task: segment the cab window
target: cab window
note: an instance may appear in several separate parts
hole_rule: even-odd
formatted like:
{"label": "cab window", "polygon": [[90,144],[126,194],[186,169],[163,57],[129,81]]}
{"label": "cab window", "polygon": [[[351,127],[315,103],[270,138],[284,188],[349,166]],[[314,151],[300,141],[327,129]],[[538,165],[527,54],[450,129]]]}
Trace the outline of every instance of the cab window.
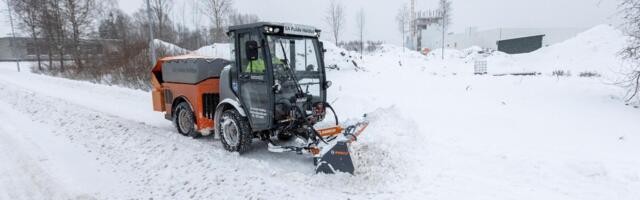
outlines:
{"label": "cab window", "polygon": [[258,56],[256,60],[250,61],[247,57],[247,48],[246,44],[250,41],[256,41],[261,44],[259,37],[255,34],[251,33],[242,33],[238,34],[240,59],[240,63],[241,73],[261,74],[265,74],[264,73],[266,69],[266,64],[264,58],[264,53],[262,47],[259,47],[258,52]]}

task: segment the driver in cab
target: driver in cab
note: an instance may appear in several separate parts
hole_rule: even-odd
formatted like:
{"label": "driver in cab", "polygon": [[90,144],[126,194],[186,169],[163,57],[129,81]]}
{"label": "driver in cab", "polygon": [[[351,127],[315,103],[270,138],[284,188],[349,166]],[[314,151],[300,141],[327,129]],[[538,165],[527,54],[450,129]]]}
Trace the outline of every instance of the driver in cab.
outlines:
{"label": "driver in cab", "polygon": [[[264,73],[266,69],[266,64],[264,58],[263,60],[262,48],[260,47],[255,47],[258,48],[258,54],[256,59],[252,60],[249,61],[244,70],[245,72],[261,74],[265,74]],[[279,65],[284,65],[284,64],[281,59],[272,54],[272,61],[274,66]],[[272,43],[270,43],[270,47],[271,46],[275,45]]]}

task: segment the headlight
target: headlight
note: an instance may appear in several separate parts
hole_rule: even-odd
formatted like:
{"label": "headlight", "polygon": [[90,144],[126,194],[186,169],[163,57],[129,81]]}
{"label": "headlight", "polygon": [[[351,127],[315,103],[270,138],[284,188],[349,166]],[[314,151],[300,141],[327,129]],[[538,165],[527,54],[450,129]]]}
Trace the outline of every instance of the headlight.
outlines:
{"label": "headlight", "polygon": [[273,27],[266,27],[264,28],[265,32],[269,33],[273,33],[274,30]]}

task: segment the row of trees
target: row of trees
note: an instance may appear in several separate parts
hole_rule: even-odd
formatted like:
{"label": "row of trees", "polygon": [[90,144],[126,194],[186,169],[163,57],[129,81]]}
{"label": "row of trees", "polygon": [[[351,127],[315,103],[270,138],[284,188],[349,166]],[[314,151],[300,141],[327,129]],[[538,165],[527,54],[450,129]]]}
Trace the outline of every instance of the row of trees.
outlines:
{"label": "row of trees", "polygon": [[[183,1],[167,0],[150,0],[150,17],[144,4],[134,13],[130,15],[120,9],[116,0],[7,0],[18,21],[18,28],[30,38],[37,62],[35,69],[40,72],[66,76],[70,78],[83,79],[114,82],[113,78],[122,80],[116,84],[126,84],[135,83],[133,87],[146,89],[149,67],[150,41],[149,26],[153,26],[154,38],[192,50],[218,42],[228,42],[225,26],[256,22],[260,19],[256,15],[239,13],[234,9],[232,0],[187,0]],[[197,4],[189,15],[195,27],[189,27],[184,8],[176,11],[176,3],[186,3]],[[159,56],[166,56],[172,53],[161,49],[155,49]],[[211,23],[201,23],[206,16]],[[110,49],[100,44],[109,44]]]}
{"label": "row of trees", "polygon": [[73,56],[76,67],[82,68],[83,64],[82,55],[81,39],[87,35],[88,31],[91,27],[92,19],[98,15],[105,1],[90,0],[9,0],[9,5],[15,12],[20,22],[20,28],[32,38],[35,49],[38,69],[42,70],[42,62],[41,55],[44,51],[48,56],[49,66],[53,66],[53,59],[56,54],[59,58],[60,68],[64,69],[64,64],[63,59],[67,51]]}
{"label": "row of trees", "polygon": [[[244,14],[239,12],[234,9],[232,0],[193,0],[193,3],[197,9],[193,9],[191,15],[195,27],[189,28],[187,24],[185,9],[186,1],[183,2],[182,10],[177,11],[177,16],[183,20],[172,19],[170,16],[176,16],[173,9],[176,5],[177,1],[171,0],[150,0],[151,5],[153,30],[155,38],[167,42],[172,43],[184,48],[193,50],[206,45],[216,43],[229,42],[225,33],[228,26],[255,22],[259,21],[259,16],[252,14]],[[112,8],[108,16],[99,23],[100,29],[100,38],[125,40],[130,39],[136,39],[145,41],[149,40],[147,32],[149,22],[145,8],[142,7],[130,17],[117,8]],[[201,23],[203,15],[210,20],[211,24]],[[115,33],[121,31],[122,35],[102,33]],[[125,34],[128,29],[131,33]]]}

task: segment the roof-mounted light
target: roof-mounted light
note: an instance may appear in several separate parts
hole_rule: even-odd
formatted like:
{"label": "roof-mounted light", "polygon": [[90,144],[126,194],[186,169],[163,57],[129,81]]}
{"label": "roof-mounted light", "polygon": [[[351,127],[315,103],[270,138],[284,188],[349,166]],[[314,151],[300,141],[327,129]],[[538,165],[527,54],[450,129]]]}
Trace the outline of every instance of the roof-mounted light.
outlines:
{"label": "roof-mounted light", "polygon": [[281,32],[281,28],[276,26],[265,26],[264,29],[265,33],[270,34],[276,34]]}

